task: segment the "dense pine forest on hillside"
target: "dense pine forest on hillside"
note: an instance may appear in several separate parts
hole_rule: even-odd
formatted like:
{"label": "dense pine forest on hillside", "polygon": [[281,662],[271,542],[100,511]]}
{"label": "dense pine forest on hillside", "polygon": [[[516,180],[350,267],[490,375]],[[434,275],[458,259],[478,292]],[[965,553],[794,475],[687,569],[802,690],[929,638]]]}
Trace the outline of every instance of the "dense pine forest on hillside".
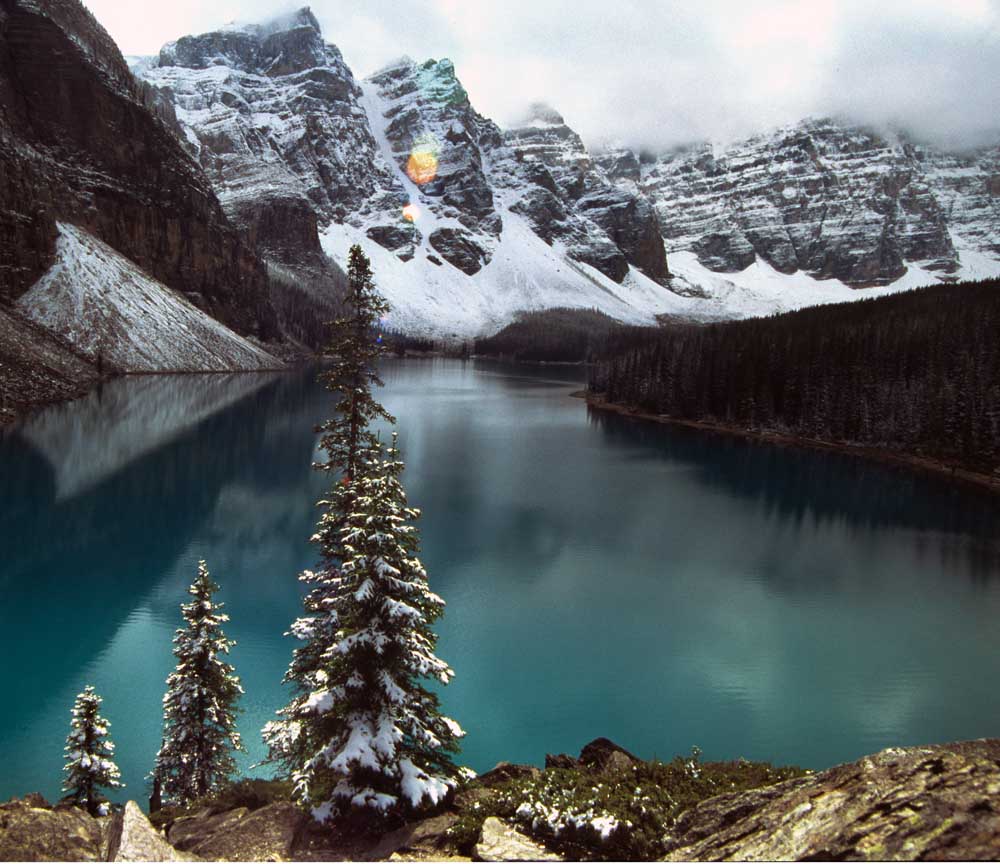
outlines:
{"label": "dense pine forest on hillside", "polygon": [[939,460],[987,472],[998,470],[1000,451],[1000,279],[932,287],[883,298],[812,308],[767,318],[702,326],[671,325],[660,331],[624,330],[612,338],[607,354],[593,371],[588,388],[610,402],[677,419],[714,422],[755,431],[785,433],[817,440],[865,445]]}
{"label": "dense pine forest on hillside", "polygon": [[529,362],[585,362],[604,350],[611,331],[622,329],[620,323],[597,310],[554,308],[544,311],[520,313],[515,321],[494,335],[475,340],[475,354]]}

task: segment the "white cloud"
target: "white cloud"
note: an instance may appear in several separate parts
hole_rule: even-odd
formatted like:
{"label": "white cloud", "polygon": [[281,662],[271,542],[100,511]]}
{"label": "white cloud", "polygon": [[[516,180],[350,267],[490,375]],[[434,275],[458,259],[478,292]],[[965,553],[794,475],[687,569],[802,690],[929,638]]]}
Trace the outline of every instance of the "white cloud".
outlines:
{"label": "white cloud", "polygon": [[[570,6],[561,0],[509,0],[503,4],[466,0],[313,0],[312,5],[328,39],[337,44],[359,76],[405,53],[417,59],[451,57],[477,109],[503,124],[515,118],[531,100],[551,102],[589,142],[612,140],[656,148],[700,138],[730,138],[813,114],[842,113],[868,123],[892,122],[948,144],[977,143],[996,135],[1000,110],[1000,0],[761,0],[752,4],[727,0],[614,0],[579,0]],[[273,0],[218,0],[209,7],[197,0],[150,5],[113,0],[91,0],[90,7],[127,53],[154,53],[162,43],[189,32],[204,32],[230,20],[264,18],[280,8]]]}

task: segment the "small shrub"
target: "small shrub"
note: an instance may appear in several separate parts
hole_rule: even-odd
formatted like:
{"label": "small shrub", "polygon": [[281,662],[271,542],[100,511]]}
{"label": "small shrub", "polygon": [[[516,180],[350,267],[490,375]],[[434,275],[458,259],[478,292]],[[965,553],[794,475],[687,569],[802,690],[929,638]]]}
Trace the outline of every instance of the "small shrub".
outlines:
{"label": "small shrub", "polygon": [[470,853],[478,838],[484,819],[494,815],[515,824],[520,830],[567,857],[584,860],[650,860],[663,856],[663,837],[681,814],[699,802],[716,795],[766,786],[805,774],[796,767],[776,768],[767,763],[735,762],[700,763],[696,752],[689,759],[675,758],[671,763],[645,762],[615,771],[595,772],[579,768],[548,769],[539,777],[518,779],[491,789],[488,794],[470,805],[450,832],[450,838],[460,851]]}

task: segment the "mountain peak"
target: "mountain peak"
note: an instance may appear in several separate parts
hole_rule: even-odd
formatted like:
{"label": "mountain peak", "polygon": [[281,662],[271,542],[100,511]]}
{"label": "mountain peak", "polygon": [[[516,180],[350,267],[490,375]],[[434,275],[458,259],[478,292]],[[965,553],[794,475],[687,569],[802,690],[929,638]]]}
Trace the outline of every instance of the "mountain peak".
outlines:
{"label": "mountain peak", "polygon": [[538,101],[529,105],[522,122],[517,125],[532,126],[558,126],[565,125],[565,121],[562,115],[547,103]]}
{"label": "mountain peak", "polygon": [[267,36],[276,33],[294,30],[304,27],[314,30],[317,34],[321,34],[322,30],[318,21],[309,6],[304,6],[294,11],[282,14],[263,22],[258,25],[263,36]]}

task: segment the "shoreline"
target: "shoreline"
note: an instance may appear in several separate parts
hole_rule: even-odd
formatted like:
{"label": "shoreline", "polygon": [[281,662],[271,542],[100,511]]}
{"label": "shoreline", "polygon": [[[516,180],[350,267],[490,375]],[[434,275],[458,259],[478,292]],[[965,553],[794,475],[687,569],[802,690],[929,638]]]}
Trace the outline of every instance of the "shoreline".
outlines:
{"label": "shoreline", "polygon": [[596,394],[583,390],[573,391],[569,396],[584,400],[589,407],[635,419],[719,434],[729,435],[781,446],[790,446],[848,454],[875,461],[941,477],[979,488],[1000,495],[1000,475],[989,475],[929,458],[893,452],[878,448],[827,441],[774,432],[760,432],[710,421],[688,420],[644,412],[626,406],[608,402]]}

